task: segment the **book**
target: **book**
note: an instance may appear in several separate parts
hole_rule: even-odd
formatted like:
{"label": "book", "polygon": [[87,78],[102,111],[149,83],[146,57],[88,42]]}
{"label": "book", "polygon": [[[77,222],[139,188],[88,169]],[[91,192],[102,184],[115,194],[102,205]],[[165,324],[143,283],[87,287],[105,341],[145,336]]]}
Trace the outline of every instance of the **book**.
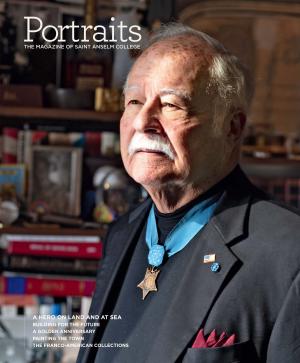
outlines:
{"label": "book", "polygon": [[8,271],[21,272],[36,273],[40,273],[52,275],[54,274],[59,275],[75,275],[92,276],[96,276],[99,264],[99,260],[85,260],[78,258],[73,259],[67,258],[55,258],[44,256],[45,257],[38,256],[18,255],[14,255],[4,254],[2,257],[2,264],[3,270]]}
{"label": "book", "polygon": [[289,178],[285,180],[285,196],[284,201],[289,204],[297,208],[300,208],[300,179],[294,178]]}
{"label": "book", "polygon": [[21,107],[42,107],[42,87],[38,85],[33,85],[11,84],[7,85],[2,83],[0,86],[0,105],[4,106]]}
{"label": "book", "polygon": [[85,139],[84,151],[87,157],[88,156],[92,156],[96,157],[97,155],[98,157],[100,156],[101,146],[101,133],[99,132],[88,131],[84,133]]}
{"label": "book", "polygon": [[19,130],[17,128],[5,127],[4,127],[2,132],[3,138],[3,144],[2,161],[3,163],[12,164],[17,163],[17,144],[18,134]]}
{"label": "book", "polygon": [[4,276],[0,276],[0,294],[5,293],[5,292],[7,288],[6,287],[6,278]]}
{"label": "book", "polygon": [[35,234],[17,234],[3,233],[0,237],[0,247],[7,248],[9,242],[45,242],[74,243],[98,243],[102,240],[99,236],[79,235],[57,235]]}
{"label": "book", "polygon": [[96,76],[95,77],[91,76],[80,76],[76,78],[76,89],[79,90],[94,90],[98,87],[102,87],[104,84],[104,78]]}
{"label": "book", "polygon": [[0,305],[1,317],[4,319],[12,317],[16,318],[19,314],[20,315],[25,318],[25,316],[31,316],[38,313],[39,308],[39,304],[38,297],[34,295],[21,295],[13,294],[15,295],[7,294],[0,294]]}
{"label": "book", "polygon": [[5,294],[0,294],[0,305],[7,305],[26,306],[35,306],[38,304],[38,300],[36,296],[32,295],[23,295],[25,294],[20,295],[14,294],[15,295]]}
{"label": "book", "polygon": [[255,178],[251,178],[252,182],[267,193],[273,196],[277,200],[281,201],[290,205],[297,208],[300,208],[300,179],[296,178],[277,178],[271,179]]}
{"label": "book", "polygon": [[49,132],[48,139],[48,141],[49,145],[64,146],[70,146],[83,147],[85,142],[84,134],[79,132],[71,132],[67,133],[59,132]]}
{"label": "book", "polygon": [[25,132],[24,130],[20,130],[18,134],[17,143],[17,163],[21,164],[25,163],[25,157],[24,159],[25,153]]}
{"label": "book", "polygon": [[4,276],[4,286],[5,288],[4,293],[9,294],[27,294],[40,295],[42,296],[47,295],[60,297],[73,296],[91,296],[95,288],[96,284],[95,279],[69,279],[57,278],[35,277],[13,276]]}
{"label": "book", "polygon": [[10,254],[25,255],[46,256],[75,258],[88,259],[98,259],[102,257],[102,243],[74,242],[50,242],[48,243],[44,241],[32,242],[34,241],[17,241],[11,240],[7,247],[7,253]]}

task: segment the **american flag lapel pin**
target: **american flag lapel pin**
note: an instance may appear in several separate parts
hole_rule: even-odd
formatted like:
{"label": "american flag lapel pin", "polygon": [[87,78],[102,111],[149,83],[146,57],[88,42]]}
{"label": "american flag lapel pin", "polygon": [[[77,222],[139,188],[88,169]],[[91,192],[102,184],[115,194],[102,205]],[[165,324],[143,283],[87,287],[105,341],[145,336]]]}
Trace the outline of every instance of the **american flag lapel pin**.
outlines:
{"label": "american flag lapel pin", "polygon": [[210,263],[215,262],[216,258],[216,255],[214,254],[207,254],[209,255],[204,255],[203,262],[204,263]]}

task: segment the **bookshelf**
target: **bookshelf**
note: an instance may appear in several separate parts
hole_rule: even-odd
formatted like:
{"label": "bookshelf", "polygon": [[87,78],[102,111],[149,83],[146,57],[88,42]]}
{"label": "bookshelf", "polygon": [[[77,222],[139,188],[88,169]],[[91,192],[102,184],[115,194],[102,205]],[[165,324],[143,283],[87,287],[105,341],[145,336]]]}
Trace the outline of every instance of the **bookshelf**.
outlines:
{"label": "bookshelf", "polygon": [[[9,253],[8,248],[2,248],[2,266],[3,270],[0,276],[0,294],[3,298],[20,291],[21,300],[29,295],[36,299],[35,311],[41,311],[44,303],[49,311],[57,304],[65,311],[71,312],[75,311],[82,312],[84,303],[89,305],[91,293],[94,289],[96,272],[100,261],[99,254],[95,253],[91,258],[81,255],[77,251],[88,250],[93,243],[98,252],[102,247],[107,228],[106,224],[95,228],[69,227],[62,227],[56,224],[31,224],[4,226],[0,229],[0,237],[19,236],[24,236],[24,241],[15,242],[24,246],[47,247],[47,253],[43,255]],[[30,107],[8,107],[0,106],[0,129],[7,127],[16,128],[20,130],[33,130],[64,133],[93,131],[98,132],[108,131],[118,133],[121,113],[98,112],[87,110],[82,110]],[[99,154],[99,156],[86,156],[83,177],[85,181],[99,166],[108,165],[121,166],[120,155],[108,156]],[[0,304],[1,318],[6,324],[15,327],[12,332],[14,337],[17,337],[17,320],[31,319],[23,315],[14,315],[12,319],[5,313],[11,309],[15,311],[17,306]],[[75,241],[73,245],[74,257],[67,253],[70,242],[67,241],[73,236]],[[100,241],[92,243],[86,240],[97,237]],[[21,261],[16,268],[13,264],[13,259]],[[29,236],[35,236],[41,239],[35,242]],[[47,241],[49,237],[57,238],[52,242]],[[40,267],[42,262],[46,267],[46,271]],[[58,247],[62,253],[56,257]],[[29,323],[28,331],[33,331]],[[35,290],[28,290],[31,285]],[[49,253],[55,249],[55,253]],[[26,336],[23,332],[22,337]],[[6,286],[10,285],[11,289]]]}
{"label": "bookshelf", "polygon": [[121,113],[108,113],[85,110],[75,110],[67,109],[45,108],[17,107],[8,107],[0,106],[0,126],[22,127],[27,124],[38,129],[53,129],[62,131],[66,131],[70,130],[75,131],[89,130],[112,131],[118,132]]}
{"label": "bookshelf", "polygon": [[[121,157],[118,153],[106,155],[100,151],[95,153],[95,146],[93,146],[93,153],[88,152],[86,148],[89,144],[84,135],[87,133],[93,133],[102,139],[100,133],[105,132],[119,134],[119,120],[121,116],[121,112],[100,112],[85,110],[62,109],[54,108],[32,107],[14,107],[0,106],[0,130],[7,128],[18,130],[17,133],[21,131],[26,133],[30,132],[41,131],[48,135],[51,133],[64,134],[79,133],[76,137],[83,138],[78,145],[70,143],[62,145],[71,146],[75,146],[84,150],[83,167],[82,174],[83,178],[82,182],[85,187],[92,188],[92,174],[99,168],[107,165],[117,167],[122,167]],[[55,147],[62,144],[57,143],[49,144]],[[101,143],[100,138],[96,143],[96,148],[100,146],[97,143]],[[82,225],[79,223],[75,223],[71,226],[77,226]],[[52,227],[48,232],[55,233]],[[67,234],[73,231],[66,231],[63,233]],[[29,233],[34,233],[33,228]],[[66,141],[57,141],[61,143]],[[83,233],[86,233],[86,228]]]}

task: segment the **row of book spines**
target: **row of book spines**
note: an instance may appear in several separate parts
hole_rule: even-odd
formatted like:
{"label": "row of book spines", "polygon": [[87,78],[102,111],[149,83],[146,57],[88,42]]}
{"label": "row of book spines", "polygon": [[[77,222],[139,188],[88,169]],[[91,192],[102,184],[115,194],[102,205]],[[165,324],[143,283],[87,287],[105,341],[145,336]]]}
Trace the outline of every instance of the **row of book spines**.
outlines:
{"label": "row of book spines", "polygon": [[294,206],[300,208],[300,178],[288,178],[272,179],[272,180],[255,177],[251,178],[252,182],[267,193],[273,196],[277,199],[286,203]]}
{"label": "row of book spines", "polygon": [[94,132],[90,131],[84,133],[76,132],[63,133],[59,132],[36,131],[28,130],[20,130],[16,128],[4,127],[1,136],[2,139],[1,146],[2,162],[5,163],[25,163],[30,162],[31,145],[41,145],[39,144],[55,146],[72,146],[83,147],[87,156],[98,156],[102,154],[105,155],[108,148],[114,152],[112,153],[119,153],[118,138],[116,133],[108,132]]}
{"label": "row of book spines", "polygon": [[12,255],[4,254],[2,257],[2,269],[6,271],[26,273],[35,273],[51,275],[56,275],[87,276],[96,276],[99,265],[99,260],[66,258],[56,258],[44,256]]}
{"label": "row of book spines", "polygon": [[75,243],[55,242],[50,243],[44,242],[14,241],[10,241],[6,249],[6,253],[10,254],[19,255],[44,256],[61,257],[70,258],[93,259],[99,259],[102,257],[102,253],[103,247],[101,242],[95,243],[83,243],[73,242]]}
{"label": "row of book spines", "polygon": [[37,234],[22,234],[4,233],[1,237],[1,241],[17,241],[24,242],[22,241],[35,242],[72,242],[70,243],[77,242],[83,243],[87,242],[92,243],[96,243],[101,241],[100,237],[95,235],[59,235]]}
{"label": "row of book spines", "polygon": [[95,288],[96,284],[95,279],[56,279],[48,278],[28,277],[0,276],[0,294],[17,294],[48,296],[62,297],[71,296],[91,296]]}
{"label": "row of book spines", "polygon": [[82,236],[60,235],[41,235],[19,234],[3,234],[0,239],[0,247],[5,250],[6,253],[13,254],[24,254],[42,256],[65,257],[74,258],[78,257],[84,259],[98,259],[102,257],[102,253],[103,245],[100,236]]}
{"label": "row of book spines", "polygon": [[[26,319],[26,317],[32,319],[34,315],[39,316],[37,315],[47,316],[51,315],[51,318],[60,315],[66,315],[68,319],[72,319],[72,315],[77,319],[84,319],[88,315],[92,297],[68,297],[65,299],[46,296],[19,294],[0,294],[0,315],[1,319],[22,317]],[[54,302],[58,299],[61,302]]]}

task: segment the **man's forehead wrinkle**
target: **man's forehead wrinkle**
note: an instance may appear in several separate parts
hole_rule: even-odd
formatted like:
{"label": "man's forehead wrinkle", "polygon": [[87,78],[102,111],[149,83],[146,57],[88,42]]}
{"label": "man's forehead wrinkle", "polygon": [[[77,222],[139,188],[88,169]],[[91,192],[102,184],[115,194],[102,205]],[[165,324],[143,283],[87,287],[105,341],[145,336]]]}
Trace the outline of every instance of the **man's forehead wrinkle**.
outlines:
{"label": "man's forehead wrinkle", "polygon": [[214,54],[217,52],[208,44],[192,35],[183,35],[179,36],[161,40],[151,45],[144,53],[146,56],[150,51],[153,55],[157,55],[161,56],[163,52],[164,53],[168,53],[173,55],[176,53],[178,53],[183,56],[183,55],[196,57],[207,61],[208,64],[210,64]]}
{"label": "man's forehead wrinkle", "polygon": [[187,100],[191,100],[191,96],[188,91],[180,89],[166,88],[164,88],[160,90],[160,94],[163,95],[167,95],[172,94],[170,95],[175,95],[182,98]]}
{"label": "man's forehead wrinkle", "polygon": [[140,90],[141,88],[140,86],[136,85],[127,85],[124,87],[124,91]]}

